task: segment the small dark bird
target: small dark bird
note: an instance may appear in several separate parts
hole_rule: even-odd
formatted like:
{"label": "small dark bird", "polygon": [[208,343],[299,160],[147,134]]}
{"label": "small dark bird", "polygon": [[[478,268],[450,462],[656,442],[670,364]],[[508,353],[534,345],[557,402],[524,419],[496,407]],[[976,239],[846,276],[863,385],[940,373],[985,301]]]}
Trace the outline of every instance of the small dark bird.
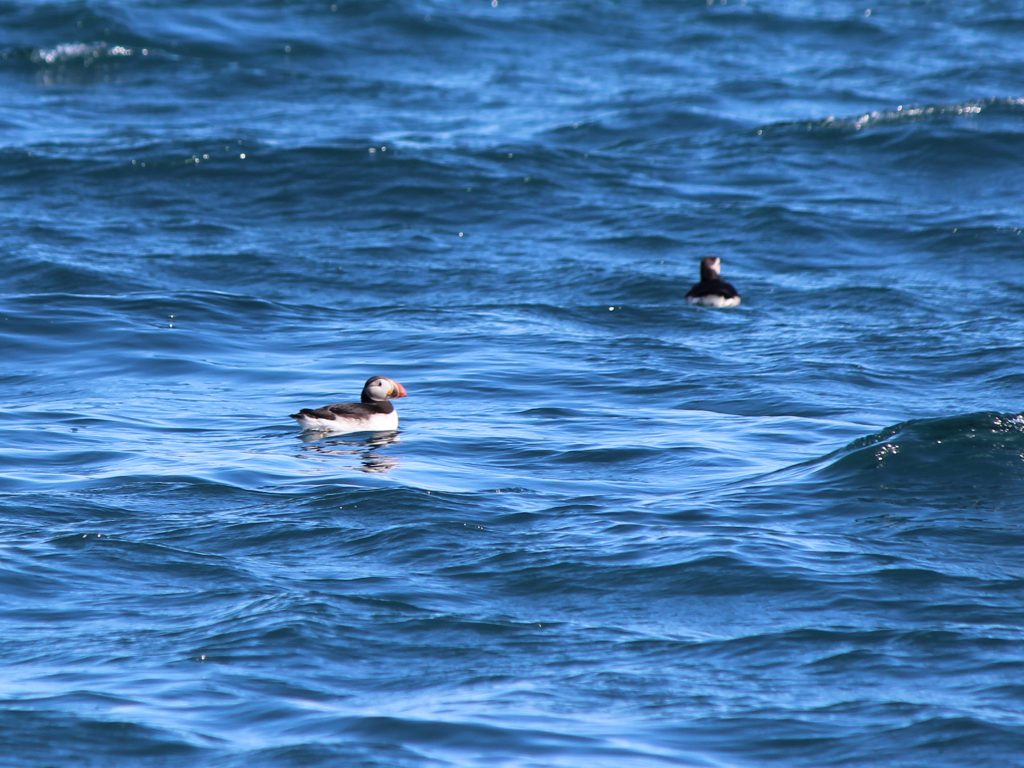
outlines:
{"label": "small dark bird", "polygon": [[720,257],[706,257],[701,260],[701,266],[700,270],[701,280],[690,289],[686,295],[687,302],[691,304],[715,308],[723,308],[739,306],[741,298],[734,286],[720,278],[721,262]]}

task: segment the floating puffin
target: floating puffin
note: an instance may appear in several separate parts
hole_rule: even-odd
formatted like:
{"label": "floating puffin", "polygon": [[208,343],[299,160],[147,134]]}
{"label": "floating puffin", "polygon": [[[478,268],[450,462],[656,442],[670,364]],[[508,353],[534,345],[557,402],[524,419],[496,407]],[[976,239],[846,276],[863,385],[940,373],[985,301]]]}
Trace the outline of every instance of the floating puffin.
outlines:
{"label": "floating puffin", "polygon": [[721,262],[720,257],[706,257],[701,260],[701,280],[690,289],[686,295],[687,302],[691,304],[715,308],[723,308],[739,306],[741,298],[735,287],[720,278]]}
{"label": "floating puffin", "polygon": [[400,383],[384,376],[373,376],[364,383],[359,403],[345,403],[333,404],[313,409],[305,408],[291,415],[303,429],[338,433],[361,432],[381,432],[397,430],[399,421],[398,414],[390,399],[408,396],[406,390]]}

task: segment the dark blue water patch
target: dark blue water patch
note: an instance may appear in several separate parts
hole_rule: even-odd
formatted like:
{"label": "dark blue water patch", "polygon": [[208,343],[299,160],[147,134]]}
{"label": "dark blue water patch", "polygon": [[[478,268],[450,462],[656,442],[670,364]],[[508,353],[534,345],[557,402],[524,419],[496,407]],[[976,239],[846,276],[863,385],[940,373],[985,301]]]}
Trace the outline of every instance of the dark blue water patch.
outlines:
{"label": "dark blue water patch", "polygon": [[110,7],[105,8],[92,6],[88,3],[46,2],[26,6],[22,4],[5,2],[0,7],[0,13],[5,17],[7,33],[24,44],[31,39],[34,43],[44,34],[50,39],[66,36],[71,38],[83,35],[90,37],[94,36],[124,38],[131,34],[130,29],[118,20],[119,11]]}
{"label": "dark blue water patch", "polygon": [[[730,745],[720,741],[718,747],[731,753],[738,752],[749,760],[784,762],[791,765],[812,766],[824,761],[836,765],[856,765],[863,755],[872,760],[888,760],[895,753],[921,755],[925,759],[940,760],[952,750],[970,752],[991,744],[997,756],[991,761],[986,755],[979,764],[993,766],[1008,758],[1019,743],[1019,734],[1013,729],[985,725],[980,719],[948,717],[924,707],[909,714],[901,707],[878,706],[872,710],[877,721],[886,716],[902,716],[916,721],[916,725],[897,728],[880,726],[871,738],[849,735],[852,729],[836,726],[821,728],[798,719],[777,719],[754,716],[729,721],[730,732],[746,735]],[[816,713],[824,720],[844,711],[842,707],[834,709],[828,708]]]}
{"label": "dark blue water patch", "polygon": [[122,720],[89,717],[85,715],[69,718],[60,713],[67,708],[88,709],[91,703],[87,697],[68,696],[63,698],[42,702],[9,702],[0,718],[0,724],[10,736],[8,743],[11,755],[17,755],[18,759],[46,764],[58,764],[69,761],[88,766],[108,765],[111,759],[139,761],[140,765],[169,766],[184,760],[194,760],[202,754],[202,750],[182,739],[172,730],[145,726]]}
{"label": "dark blue water patch", "polygon": [[[18,176],[7,179],[12,183],[31,176],[66,203],[71,202],[69,184],[74,179],[96,188],[96,203],[110,209],[111,218],[103,229],[93,234],[121,238],[146,232],[154,215],[160,215],[197,246],[212,234],[233,235],[257,211],[298,221],[319,220],[324,210],[341,210],[337,224],[358,227],[359,222],[401,217],[405,227],[418,227],[433,232],[445,229],[450,246],[462,245],[457,233],[489,228],[490,210],[504,210],[512,227],[537,225],[545,219],[521,205],[523,192],[554,199],[570,194],[552,179],[578,164],[573,156],[547,158],[537,152],[523,160],[500,155],[463,155],[457,159],[397,151],[368,154],[366,141],[357,146],[282,150],[215,139],[173,149],[166,147],[117,149],[114,157],[99,156],[78,159],[19,155],[10,167]],[[141,219],[129,222],[124,218],[124,206],[142,204]],[[237,185],[237,194],[227,201],[221,193],[224,184]],[[310,170],[297,179],[291,171],[298,164]],[[295,244],[284,239],[280,250],[294,250]],[[199,211],[192,204],[197,198],[206,201]]]}
{"label": "dark blue water patch", "polygon": [[849,41],[849,45],[862,41],[887,41],[887,26],[878,23],[878,18],[842,4],[827,4],[816,7],[809,7],[804,4],[798,3],[775,9],[759,7],[755,5],[710,5],[702,18],[703,24],[725,26],[732,31],[742,30],[757,39],[778,34],[800,37],[806,35],[808,41],[834,36]]}

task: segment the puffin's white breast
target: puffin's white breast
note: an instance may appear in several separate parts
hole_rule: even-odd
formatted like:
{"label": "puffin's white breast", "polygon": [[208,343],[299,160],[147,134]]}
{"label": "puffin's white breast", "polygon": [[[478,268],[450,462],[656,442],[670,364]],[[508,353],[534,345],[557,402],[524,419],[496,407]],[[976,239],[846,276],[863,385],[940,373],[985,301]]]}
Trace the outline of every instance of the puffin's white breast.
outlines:
{"label": "puffin's white breast", "polygon": [[713,308],[726,308],[738,306],[741,302],[741,298],[738,296],[727,298],[720,295],[706,295],[704,296],[691,296],[686,298],[687,302],[691,304]]}
{"label": "puffin's white breast", "polygon": [[339,433],[362,432],[381,432],[397,430],[399,421],[397,410],[387,414],[374,413],[365,418],[337,416],[333,419],[324,419],[302,415],[296,419],[303,429]]}

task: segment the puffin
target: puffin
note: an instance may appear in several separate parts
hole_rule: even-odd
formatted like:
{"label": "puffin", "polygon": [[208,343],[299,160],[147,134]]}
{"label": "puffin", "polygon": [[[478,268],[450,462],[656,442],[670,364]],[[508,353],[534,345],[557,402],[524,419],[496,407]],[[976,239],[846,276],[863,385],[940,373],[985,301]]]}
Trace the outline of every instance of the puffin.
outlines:
{"label": "puffin", "polygon": [[394,431],[398,429],[399,417],[391,399],[407,396],[407,391],[400,383],[384,376],[371,376],[364,384],[359,403],[342,403],[327,405],[316,409],[304,408],[290,416],[295,419],[303,429],[337,433]]}
{"label": "puffin", "polygon": [[741,297],[733,285],[721,279],[721,259],[717,257],[706,257],[701,260],[700,274],[702,279],[690,289],[686,295],[686,301],[690,304],[716,308],[725,308],[738,306],[741,301]]}

